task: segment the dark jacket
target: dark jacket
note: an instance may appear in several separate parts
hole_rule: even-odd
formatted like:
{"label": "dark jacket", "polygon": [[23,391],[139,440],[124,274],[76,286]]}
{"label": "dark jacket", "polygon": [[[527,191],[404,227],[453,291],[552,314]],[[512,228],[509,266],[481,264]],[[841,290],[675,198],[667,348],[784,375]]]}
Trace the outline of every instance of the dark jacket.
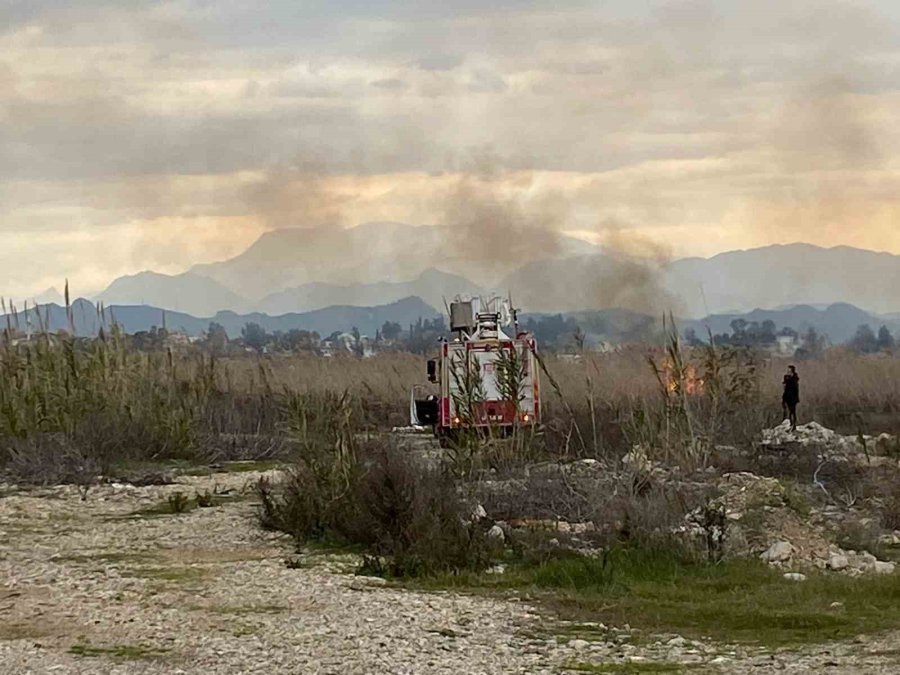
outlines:
{"label": "dark jacket", "polygon": [[797,404],[799,401],[799,375],[795,374],[785,374],[783,381],[784,386],[783,399],[784,403]]}

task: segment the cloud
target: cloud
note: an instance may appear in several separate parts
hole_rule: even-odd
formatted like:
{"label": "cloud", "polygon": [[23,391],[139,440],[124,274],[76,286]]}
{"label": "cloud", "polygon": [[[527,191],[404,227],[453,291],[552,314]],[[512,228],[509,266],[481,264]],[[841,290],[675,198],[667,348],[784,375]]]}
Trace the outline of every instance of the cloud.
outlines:
{"label": "cloud", "polygon": [[[673,255],[801,238],[827,244],[879,245],[900,252],[896,229],[900,133],[893,122],[900,110],[900,10],[895,3],[750,0],[637,3],[613,0],[599,9],[591,3],[519,2],[404,3],[358,0],[256,3],[246,0],[149,2],[34,0],[0,6],[0,245],[19,246],[29,232],[28,250],[46,250],[59,277],[77,275],[93,281],[156,264],[175,270],[223,254],[265,229],[290,225],[334,227],[383,218],[420,223],[454,219],[495,243],[511,232],[580,232],[598,242],[607,236],[597,223],[626,223],[628,231],[668,246]],[[19,255],[1,262],[16,292],[49,286]],[[115,240],[125,263],[112,265],[95,242]],[[73,255],[60,255],[55,241],[69,240]],[[160,246],[160,232],[170,233],[176,245]],[[489,147],[483,165],[472,159]]]}
{"label": "cloud", "polygon": [[384,78],[371,82],[370,86],[388,91],[400,92],[407,90],[409,85],[403,80],[398,78]]}
{"label": "cloud", "polygon": [[413,62],[415,66],[423,70],[430,71],[448,71],[458,67],[463,64],[464,59],[460,54],[446,53],[432,53],[424,55]]}

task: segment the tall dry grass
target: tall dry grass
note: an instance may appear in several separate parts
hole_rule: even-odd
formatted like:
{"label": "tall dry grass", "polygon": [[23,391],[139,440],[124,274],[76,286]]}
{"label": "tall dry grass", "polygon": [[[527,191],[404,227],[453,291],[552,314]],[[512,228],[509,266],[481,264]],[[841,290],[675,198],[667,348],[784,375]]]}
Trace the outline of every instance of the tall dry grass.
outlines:
{"label": "tall dry grass", "polygon": [[[154,460],[178,458],[203,461],[277,454],[286,450],[291,398],[346,395],[352,402],[355,426],[361,430],[385,429],[406,423],[410,388],[424,383],[425,358],[405,353],[384,353],[368,360],[351,356],[275,355],[214,358],[200,349],[138,351],[112,326],[101,339],[89,340],[40,332],[30,340],[13,340],[9,330],[0,339],[0,463],[39,480],[56,480],[78,472],[102,472],[119,460]],[[679,344],[674,354],[671,346],[629,347],[608,353],[585,352],[574,358],[550,354],[542,355],[544,431],[523,456],[620,456],[638,444],[701,455],[717,444],[745,445],[758,436],[760,428],[781,422],[781,377],[788,361],[759,353],[687,348]],[[797,363],[801,377],[800,421],[814,420],[845,433],[900,432],[900,358],[885,355],[865,356],[834,348],[817,359]],[[706,381],[703,390],[684,395],[661,388],[659,367],[673,369],[680,372],[689,367]],[[41,468],[56,464],[64,468],[43,477]]]}

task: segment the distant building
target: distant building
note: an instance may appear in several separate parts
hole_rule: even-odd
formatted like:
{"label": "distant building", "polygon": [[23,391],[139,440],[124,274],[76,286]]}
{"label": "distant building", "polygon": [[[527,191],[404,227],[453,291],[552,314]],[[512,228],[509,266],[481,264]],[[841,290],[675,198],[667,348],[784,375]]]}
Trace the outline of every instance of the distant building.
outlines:
{"label": "distant building", "polygon": [[355,354],[364,358],[369,358],[375,355],[374,342],[367,336],[344,332],[322,342],[321,347],[322,356],[331,357],[341,353]]}
{"label": "distant building", "polygon": [[799,347],[800,346],[798,338],[793,335],[778,335],[772,349],[775,354],[782,356],[793,356]]}
{"label": "distant building", "polygon": [[190,345],[192,341],[191,337],[186,332],[180,331],[171,331],[167,331],[165,339],[165,345],[173,347],[182,347]]}

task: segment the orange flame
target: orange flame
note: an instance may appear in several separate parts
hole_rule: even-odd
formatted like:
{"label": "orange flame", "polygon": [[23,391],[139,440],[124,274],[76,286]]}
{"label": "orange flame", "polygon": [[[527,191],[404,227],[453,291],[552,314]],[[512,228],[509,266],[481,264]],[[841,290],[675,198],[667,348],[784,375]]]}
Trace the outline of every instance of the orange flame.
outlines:
{"label": "orange flame", "polygon": [[695,367],[689,364],[683,367],[682,372],[678,374],[677,370],[670,360],[667,360],[664,367],[664,381],[667,391],[674,394],[684,391],[686,395],[695,395],[704,393],[704,382],[703,378],[699,376]]}

